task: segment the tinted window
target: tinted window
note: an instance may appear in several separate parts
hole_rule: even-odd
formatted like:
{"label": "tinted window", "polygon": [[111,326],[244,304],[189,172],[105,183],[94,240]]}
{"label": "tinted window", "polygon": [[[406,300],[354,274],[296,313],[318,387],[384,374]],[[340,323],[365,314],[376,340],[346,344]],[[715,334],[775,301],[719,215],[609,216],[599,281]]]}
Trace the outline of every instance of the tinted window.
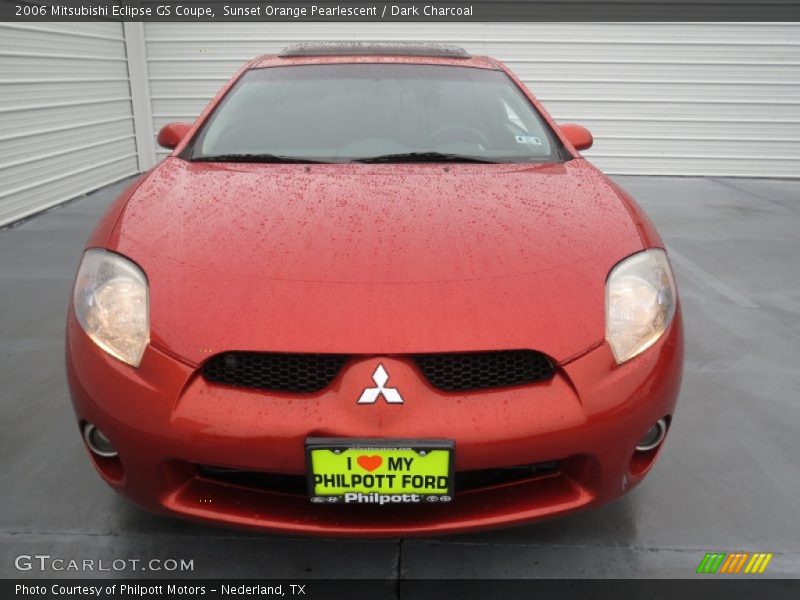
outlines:
{"label": "tinted window", "polygon": [[463,67],[399,64],[339,64],[265,68],[247,71],[208,120],[186,155],[195,158],[232,154],[273,154],[309,159],[345,161],[398,153],[433,152],[464,155],[506,162],[537,162],[558,160],[560,146],[537,111],[510,78],[501,71]]}

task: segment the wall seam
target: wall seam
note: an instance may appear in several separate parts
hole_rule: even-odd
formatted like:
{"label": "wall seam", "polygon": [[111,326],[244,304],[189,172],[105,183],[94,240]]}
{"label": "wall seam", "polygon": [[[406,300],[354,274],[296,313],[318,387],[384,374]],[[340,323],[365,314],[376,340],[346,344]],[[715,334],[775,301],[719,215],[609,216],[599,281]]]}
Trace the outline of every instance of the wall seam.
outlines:
{"label": "wall seam", "polygon": [[146,53],[146,44],[144,32],[144,24],[140,22],[124,22],[124,36],[135,134],[139,171],[143,172],[152,168],[156,163],[155,137],[150,95],[148,65]]}

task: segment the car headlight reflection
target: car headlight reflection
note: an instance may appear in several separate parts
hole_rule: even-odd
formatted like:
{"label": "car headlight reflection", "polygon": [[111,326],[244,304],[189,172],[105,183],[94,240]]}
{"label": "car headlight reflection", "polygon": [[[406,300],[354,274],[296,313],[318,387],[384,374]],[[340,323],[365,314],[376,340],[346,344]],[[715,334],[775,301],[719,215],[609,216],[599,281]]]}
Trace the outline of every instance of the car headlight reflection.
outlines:
{"label": "car headlight reflection", "polygon": [[138,367],[150,338],[148,284],[144,273],[131,261],[117,254],[99,249],[90,249],[84,254],[76,279],[73,299],[76,316],[83,329],[92,340],[106,352],[132,366]]}
{"label": "car headlight reflection", "polygon": [[675,313],[677,299],[674,279],[666,253],[660,249],[650,249],[631,256],[614,267],[609,275],[606,285],[606,339],[612,349],[616,362],[620,364],[641,353],[654,344],[668,328]]}

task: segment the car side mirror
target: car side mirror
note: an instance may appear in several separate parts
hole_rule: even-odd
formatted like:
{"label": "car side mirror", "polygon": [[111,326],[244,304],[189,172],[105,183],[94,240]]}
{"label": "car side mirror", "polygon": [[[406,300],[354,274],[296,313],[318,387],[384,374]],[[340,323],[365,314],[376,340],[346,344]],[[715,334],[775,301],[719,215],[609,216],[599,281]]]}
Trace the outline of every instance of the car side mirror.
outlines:
{"label": "car side mirror", "polygon": [[567,139],[573,146],[577,150],[583,150],[591,148],[593,144],[593,136],[585,127],[575,124],[563,124],[558,127]]}
{"label": "car side mirror", "polygon": [[174,149],[186,135],[191,128],[193,124],[182,122],[174,122],[164,126],[159,132],[157,137],[157,141],[160,146],[167,149]]}

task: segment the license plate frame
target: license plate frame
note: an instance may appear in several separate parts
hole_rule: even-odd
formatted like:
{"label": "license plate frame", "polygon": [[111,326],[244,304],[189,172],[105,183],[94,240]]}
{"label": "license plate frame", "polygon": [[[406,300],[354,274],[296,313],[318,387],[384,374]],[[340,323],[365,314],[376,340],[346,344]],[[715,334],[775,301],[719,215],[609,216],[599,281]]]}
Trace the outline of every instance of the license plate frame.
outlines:
{"label": "license plate frame", "polygon": [[[354,504],[358,505],[373,504],[385,507],[400,504],[450,503],[454,497],[454,475],[455,441],[447,439],[372,438],[313,438],[306,438],[305,448],[308,491],[310,501],[319,504],[325,503]],[[363,452],[379,452],[382,459],[386,458],[386,453],[412,452],[421,457],[432,457],[432,452],[445,452],[447,456],[447,472],[436,476],[447,476],[447,490],[429,491],[403,491],[391,492],[369,491],[355,491],[329,494],[319,493],[316,487],[315,474],[313,452],[329,450],[346,458],[348,454]],[[361,495],[359,500],[346,498],[348,493]],[[366,458],[374,458],[374,454]],[[397,499],[400,495],[405,499]]]}

